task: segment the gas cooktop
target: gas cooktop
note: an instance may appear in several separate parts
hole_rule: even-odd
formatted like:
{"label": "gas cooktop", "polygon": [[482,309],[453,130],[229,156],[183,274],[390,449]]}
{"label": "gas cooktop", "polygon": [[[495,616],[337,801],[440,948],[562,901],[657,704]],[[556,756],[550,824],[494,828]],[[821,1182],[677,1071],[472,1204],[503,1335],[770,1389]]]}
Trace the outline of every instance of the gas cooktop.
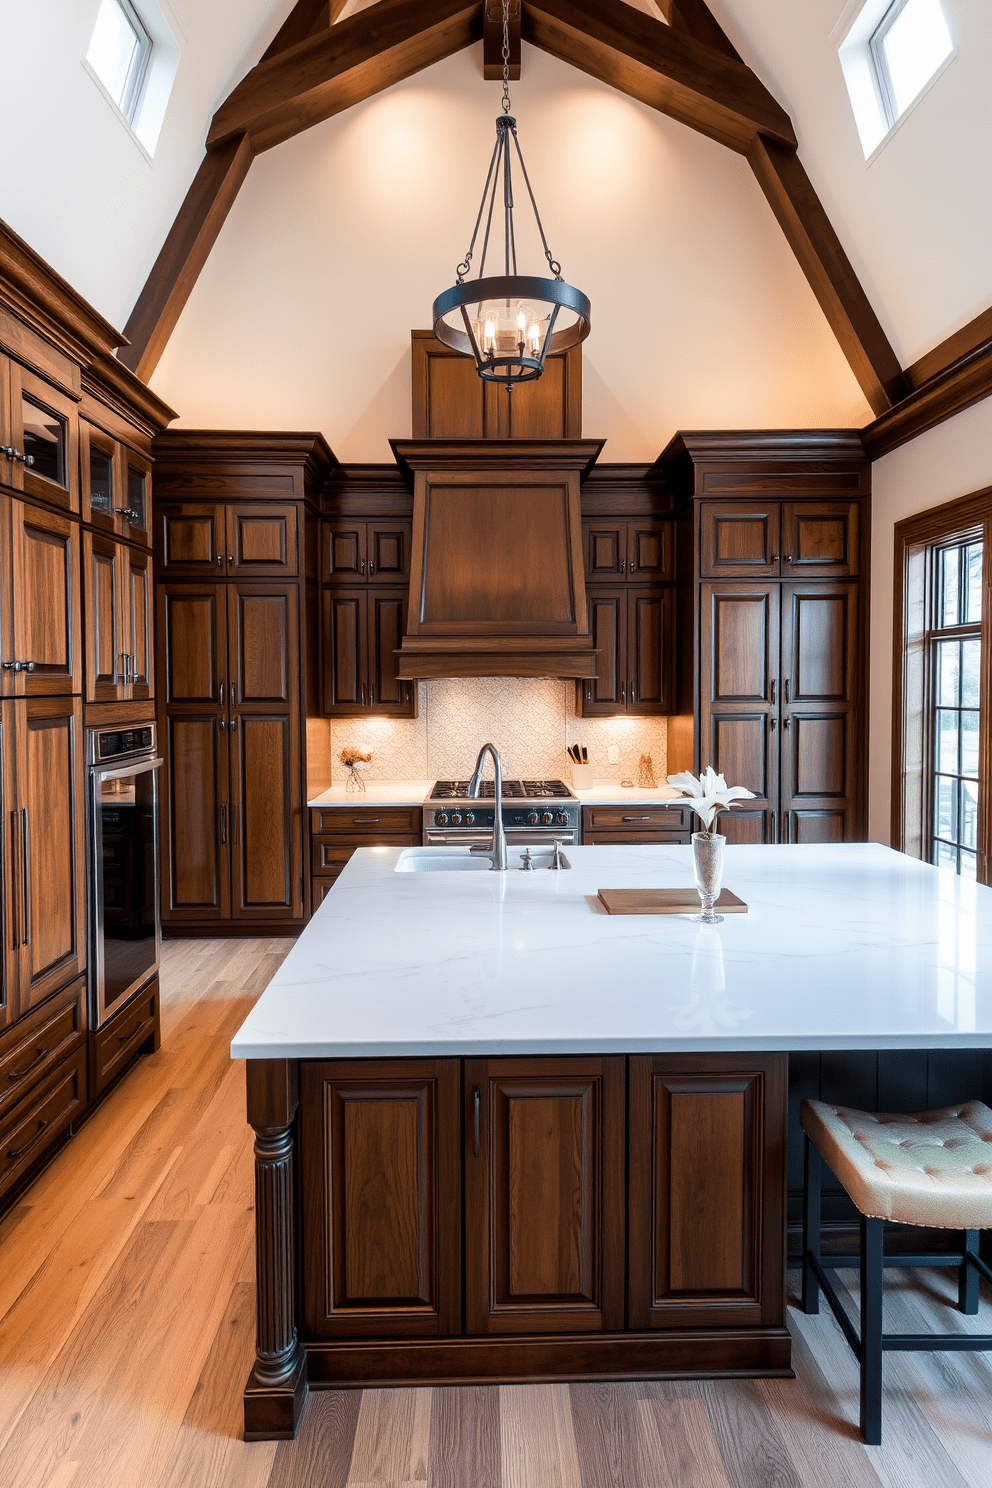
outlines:
{"label": "gas cooktop", "polygon": [[[569,787],[559,780],[509,780],[504,778],[502,785],[503,800],[512,799],[542,800],[547,799],[575,799]],[[457,800],[468,799],[469,781],[438,780],[430,793],[429,800]],[[481,785],[481,799],[492,799],[494,795],[494,782],[490,779],[484,779]]]}

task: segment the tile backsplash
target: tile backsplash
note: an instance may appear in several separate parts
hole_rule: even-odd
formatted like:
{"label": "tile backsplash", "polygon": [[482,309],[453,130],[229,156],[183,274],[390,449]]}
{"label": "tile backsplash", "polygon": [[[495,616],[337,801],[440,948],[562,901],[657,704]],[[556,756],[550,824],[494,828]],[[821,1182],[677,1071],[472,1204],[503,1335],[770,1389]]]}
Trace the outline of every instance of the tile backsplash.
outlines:
{"label": "tile backsplash", "polygon": [[[640,755],[650,754],[656,782],[664,783],[667,760],[667,719],[642,717],[580,718],[575,715],[575,683],[550,679],[476,678],[437,680],[419,683],[419,718],[412,720],[382,718],[332,719],[330,725],[333,782],[342,783],[347,773],[336,756],[347,743],[374,755],[367,778],[384,780],[466,778],[471,772],[480,744],[491,739],[500,751],[504,774],[511,777],[571,779],[566,745],[576,742],[586,745],[596,779],[637,779]],[[619,749],[619,763],[610,764],[607,751],[614,745]]]}

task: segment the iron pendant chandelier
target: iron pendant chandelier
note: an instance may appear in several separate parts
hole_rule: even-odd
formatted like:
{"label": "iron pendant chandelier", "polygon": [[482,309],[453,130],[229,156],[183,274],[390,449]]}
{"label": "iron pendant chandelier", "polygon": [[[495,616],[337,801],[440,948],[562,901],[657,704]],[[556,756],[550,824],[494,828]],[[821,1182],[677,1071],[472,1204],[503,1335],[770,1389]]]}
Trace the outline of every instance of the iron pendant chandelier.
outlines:
{"label": "iron pendant chandelier", "polygon": [[[515,118],[510,114],[508,0],[503,0],[503,111],[496,121],[496,141],[469,249],[456,271],[456,283],[436,298],[433,308],[434,334],[439,341],[457,351],[473,355],[480,378],[512,388],[517,384],[541,377],[548,352],[561,352],[581,342],[589,334],[591,307],[587,296],[563,280],[560,266],[549,248],[519,144]],[[517,274],[511,139],[528,194],[552,278]],[[484,270],[501,186],[505,272],[487,277]],[[485,222],[478,279],[467,280],[483,218]]]}

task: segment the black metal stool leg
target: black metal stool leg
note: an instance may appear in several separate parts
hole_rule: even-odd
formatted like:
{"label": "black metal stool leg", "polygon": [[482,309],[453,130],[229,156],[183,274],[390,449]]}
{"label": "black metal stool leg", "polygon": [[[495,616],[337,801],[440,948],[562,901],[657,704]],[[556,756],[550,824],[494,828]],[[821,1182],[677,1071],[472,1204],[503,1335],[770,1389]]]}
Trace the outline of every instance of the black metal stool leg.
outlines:
{"label": "black metal stool leg", "polygon": [[801,1305],[805,1314],[816,1315],[819,1310],[819,1282],[816,1274],[809,1264],[809,1256],[811,1252],[819,1261],[821,1240],[821,1194],[822,1160],[819,1152],[807,1135],[805,1139],[804,1165],[802,1292]]}
{"label": "black metal stool leg", "polygon": [[884,1220],[861,1215],[861,1231],[860,1282],[861,1288],[860,1424],[866,1444],[877,1445],[881,1443],[882,1363],[882,1301]]}
{"label": "black metal stool leg", "polygon": [[[959,1307],[963,1314],[976,1315],[979,1308],[979,1291],[980,1277],[978,1269],[965,1260],[959,1270]],[[979,1251],[980,1230],[965,1230],[963,1252],[977,1255]]]}

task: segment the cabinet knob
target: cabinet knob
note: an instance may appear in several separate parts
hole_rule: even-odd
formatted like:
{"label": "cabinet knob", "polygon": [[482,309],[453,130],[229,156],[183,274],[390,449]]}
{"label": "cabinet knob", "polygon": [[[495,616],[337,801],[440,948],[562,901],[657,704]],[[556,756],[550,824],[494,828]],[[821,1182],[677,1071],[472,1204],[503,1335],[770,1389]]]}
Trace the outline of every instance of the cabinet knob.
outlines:
{"label": "cabinet knob", "polygon": [[219,554],[217,556],[217,565],[222,567],[223,561],[223,555]]}

